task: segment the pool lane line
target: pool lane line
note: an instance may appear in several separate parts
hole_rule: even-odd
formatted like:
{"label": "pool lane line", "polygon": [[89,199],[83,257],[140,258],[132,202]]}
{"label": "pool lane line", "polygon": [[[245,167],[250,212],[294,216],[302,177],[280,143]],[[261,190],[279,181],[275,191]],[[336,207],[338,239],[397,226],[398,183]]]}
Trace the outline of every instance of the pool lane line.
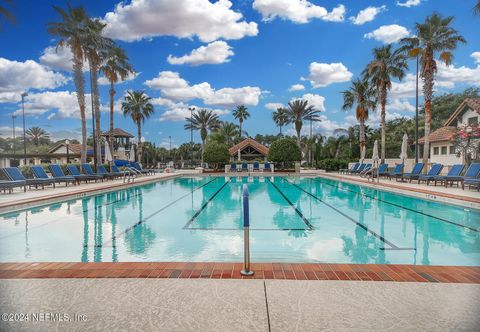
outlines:
{"label": "pool lane line", "polygon": [[410,208],[378,198],[375,197],[370,195],[358,192],[355,191],[347,188],[341,188],[338,186],[321,181],[317,178],[313,180],[330,186],[341,190],[344,190],[372,199],[388,204],[407,210],[416,213],[447,223],[460,227],[462,227],[471,230],[471,231],[480,232],[480,229],[468,226],[435,216]]}
{"label": "pool lane line", "polygon": [[[250,231],[306,231],[310,229],[304,228],[249,228]],[[211,231],[243,231],[243,228],[216,228],[196,227],[191,227],[187,229],[190,230]]]}
{"label": "pool lane line", "polygon": [[281,195],[295,211],[301,218],[304,223],[306,224],[307,228],[307,230],[313,230],[314,228],[313,226],[308,220],[302,213],[288,198],[269,178],[266,178],[266,181],[272,185]]}
{"label": "pool lane line", "polygon": [[225,187],[231,180],[229,179],[209,198],[203,205],[202,205],[200,209],[196,211],[196,212],[192,217],[182,228],[183,229],[190,229],[189,227],[192,223],[200,214],[207,206]]}
{"label": "pool lane line", "polygon": [[[283,180],[302,191],[312,197],[324,204],[357,225],[374,236],[379,239],[383,242],[391,247],[393,249],[388,249],[390,250],[394,249],[397,250],[401,248],[397,246],[380,235],[374,231],[370,229],[365,225],[357,221],[343,212],[328,203],[327,203],[317,196],[305,190],[299,186],[285,178],[282,178]],[[411,248],[405,248],[405,250],[415,250],[417,249]]]}
{"label": "pool lane line", "polygon": [[160,209],[154,212],[148,216],[138,221],[134,224],[118,234],[117,234],[110,239],[104,242],[100,245],[86,246],[91,247],[97,247],[102,246],[104,247],[115,239],[117,239],[119,235],[120,236],[125,234],[146,221],[174,204],[190,195],[197,190],[202,188],[209,184],[218,179],[218,177],[215,177],[215,178],[209,181],[202,185],[195,188],[189,192],[164,206]]}

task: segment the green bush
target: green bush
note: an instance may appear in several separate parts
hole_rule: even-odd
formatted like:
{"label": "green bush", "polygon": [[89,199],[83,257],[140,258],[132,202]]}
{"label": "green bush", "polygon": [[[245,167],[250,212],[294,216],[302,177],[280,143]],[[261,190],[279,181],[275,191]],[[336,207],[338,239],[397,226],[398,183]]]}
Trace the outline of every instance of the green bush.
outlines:
{"label": "green bush", "polygon": [[319,161],[317,167],[324,170],[329,171],[337,171],[340,169],[347,168],[348,164],[347,160],[340,159],[336,159],[332,158],[333,159],[324,159]]}
{"label": "green bush", "polygon": [[211,140],[205,147],[203,154],[203,160],[208,163],[212,165],[214,169],[218,169],[222,165],[229,161],[230,156],[227,145],[218,143]]}
{"label": "green bush", "polygon": [[285,164],[289,164],[293,162],[300,161],[301,159],[301,150],[297,145],[295,141],[290,138],[283,138],[273,142],[269,150],[268,156],[268,160],[273,162]]}

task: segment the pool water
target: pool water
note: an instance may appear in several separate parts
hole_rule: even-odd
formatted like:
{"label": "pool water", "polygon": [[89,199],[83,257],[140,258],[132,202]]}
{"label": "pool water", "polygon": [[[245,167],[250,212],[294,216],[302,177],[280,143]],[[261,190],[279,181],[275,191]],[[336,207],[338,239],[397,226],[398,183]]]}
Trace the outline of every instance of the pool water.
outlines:
{"label": "pool water", "polygon": [[230,262],[243,260],[242,186],[247,183],[250,196],[250,230],[251,256],[252,262],[318,262],[341,263],[397,263],[428,265],[480,265],[480,211],[401,195],[329,179],[301,177],[199,177],[176,178],[36,208],[0,215],[0,262],[63,261],[86,262],[149,261],[209,261]]}

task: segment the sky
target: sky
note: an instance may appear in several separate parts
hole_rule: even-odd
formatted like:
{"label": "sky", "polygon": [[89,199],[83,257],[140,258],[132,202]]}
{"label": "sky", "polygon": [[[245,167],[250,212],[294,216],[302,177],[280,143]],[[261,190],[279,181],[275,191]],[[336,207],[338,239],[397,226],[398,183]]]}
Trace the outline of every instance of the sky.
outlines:
{"label": "sky", "polygon": [[[183,130],[189,107],[212,109],[225,121],[235,121],[231,113],[237,105],[245,105],[252,116],[243,125],[249,135],[279,133],[270,117],[275,109],[295,99],[305,99],[321,112],[322,121],[314,124],[314,133],[329,136],[336,129],[356,124],[353,111],[343,112],[341,91],[346,90],[372,59],[372,49],[391,43],[396,47],[400,38],[414,35],[415,22],[423,22],[428,15],[437,12],[444,16],[455,16],[453,26],[468,41],[454,52],[455,57],[451,66],[439,65],[434,94],[461,91],[468,87],[480,86],[480,16],[473,16],[474,0],[345,0],[341,1],[299,0],[174,0],[79,1],[70,0],[72,6],[82,5],[90,16],[106,22],[105,35],[112,38],[125,49],[136,72],[115,87],[115,125],[136,135],[136,128],[131,119],[123,117],[120,106],[127,89],[144,90],[152,99],[155,109],[154,115],[144,123],[142,138],[168,148],[170,135],[174,147],[190,140],[190,132]],[[71,69],[71,54],[68,49],[56,48],[57,39],[47,33],[47,23],[61,20],[52,6],[67,7],[64,1],[18,1],[8,9],[17,17],[14,25],[2,19],[0,36],[0,136],[12,136],[12,114],[21,115],[21,92],[28,91],[25,99],[26,127],[39,126],[48,131],[53,139],[79,138],[81,125]],[[393,83],[387,106],[387,119],[413,116],[415,109],[415,64],[411,60],[405,79]],[[109,129],[109,87],[104,77],[100,77],[101,117],[102,130]],[[87,99],[88,130],[91,131],[89,74],[85,72]],[[378,127],[379,111],[371,113],[368,125]],[[21,129],[21,117],[17,117],[15,126],[18,133]],[[200,141],[199,133],[194,133],[194,141]],[[293,134],[293,127],[287,127],[286,132]]]}

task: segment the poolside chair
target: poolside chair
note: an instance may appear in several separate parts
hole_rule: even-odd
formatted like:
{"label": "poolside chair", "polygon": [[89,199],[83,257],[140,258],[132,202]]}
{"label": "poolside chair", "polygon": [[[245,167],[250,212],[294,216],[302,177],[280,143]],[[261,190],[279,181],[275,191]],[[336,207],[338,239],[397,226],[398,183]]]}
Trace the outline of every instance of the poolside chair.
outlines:
{"label": "poolside chair", "polygon": [[363,174],[360,175],[362,176],[366,176],[370,175],[373,177],[377,177],[377,171],[379,175],[382,174],[383,174],[388,171],[388,164],[380,164],[378,168],[378,172],[375,168],[371,167],[368,168],[366,167]]}
{"label": "poolside chair", "polygon": [[404,173],[403,172],[404,164],[397,164],[393,171],[389,172],[388,172],[384,175],[389,178],[387,179],[391,180],[392,177],[402,176],[400,175]]}
{"label": "poolside chair", "polygon": [[65,183],[67,187],[69,182],[70,183],[76,184],[75,178],[71,177],[49,177],[42,166],[38,165],[35,166],[31,166],[31,169],[33,174],[35,178],[40,179],[51,179],[56,183],[66,182]]}
{"label": "poolside chair", "polygon": [[24,189],[24,193],[26,190],[26,181],[20,180],[16,181],[6,180],[0,180],[0,190],[1,190],[6,193],[7,189],[10,195],[12,193],[14,188],[19,187],[23,187]]}
{"label": "poolside chair", "polygon": [[[388,169],[389,165],[388,164],[382,163],[378,168],[378,174],[379,177],[384,176],[388,173]],[[376,173],[374,173],[374,177],[378,176],[377,175]]]}
{"label": "poolside chair", "polygon": [[448,172],[447,175],[438,175],[433,177],[434,184],[436,187],[437,183],[438,182],[442,183],[444,182],[446,178],[455,177],[456,177],[460,176],[464,168],[464,165],[462,164],[456,164],[452,166]]}
{"label": "poolside chair", "polygon": [[81,174],[76,165],[68,165],[66,166],[68,171],[77,181],[77,182],[84,181],[86,183],[91,180],[93,180],[96,182],[98,181],[96,180],[102,179],[98,176],[93,176],[85,174]]}
{"label": "poolside chair", "polygon": [[101,175],[103,175],[111,179],[122,176],[121,174],[116,174],[112,172],[108,172],[105,167],[106,166],[100,165],[98,165],[97,168],[97,173]]}
{"label": "poolside chair", "polygon": [[429,182],[434,180],[436,176],[438,176],[442,170],[444,166],[441,164],[433,164],[431,168],[427,174],[425,175],[419,175],[417,178],[418,183],[425,182],[429,185]]}
{"label": "poolside chair", "polygon": [[468,178],[464,180],[464,185],[466,185],[470,188],[471,187],[476,187],[478,192],[479,190],[480,192],[480,178],[476,177],[478,178]]}
{"label": "poolside chair", "polygon": [[30,188],[34,185],[36,189],[40,186],[41,186],[43,190],[46,185],[51,185],[55,188],[55,183],[54,179],[48,178],[50,179],[27,179],[21,172],[17,167],[8,167],[2,169],[5,174],[9,180],[14,181],[25,181],[27,186],[28,185]]}
{"label": "poolside chair", "polygon": [[121,170],[120,171],[117,165],[112,165],[111,168],[111,172],[116,175],[119,176],[123,176],[130,173],[129,171]]}
{"label": "poolside chair", "polygon": [[272,172],[272,169],[270,163],[266,162],[268,163],[264,163],[263,171],[267,171]]}
{"label": "poolside chair", "polygon": [[237,171],[237,167],[236,163],[231,163],[230,166],[230,170],[231,172],[235,172]]}
{"label": "poolside chair", "polygon": [[356,162],[352,168],[340,169],[338,172],[341,174],[348,173],[346,172],[356,171],[360,165],[360,164],[358,161],[357,164]]}
{"label": "poolside chair", "polygon": [[135,169],[139,171],[143,174],[150,175],[156,173],[152,170],[143,169],[143,167],[137,162],[133,162],[132,165]]}
{"label": "poolside chair", "polygon": [[463,190],[465,185],[464,181],[467,180],[468,182],[473,179],[476,179],[480,173],[480,163],[472,163],[468,168],[463,176],[451,176],[449,177],[447,176],[444,178],[445,186],[446,187],[448,187],[449,182],[453,187],[453,183],[460,183]]}
{"label": "poolside chair", "polygon": [[352,169],[351,171],[347,171],[346,174],[350,174],[351,175],[360,173],[365,169],[366,165],[367,164],[361,163],[363,164],[360,164],[358,168],[355,170]]}
{"label": "poolside chair", "polygon": [[425,165],[424,163],[416,163],[413,168],[411,173],[403,173],[401,176],[396,178],[397,180],[401,178],[402,181],[406,181],[408,179],[410,183],[414,179],[418,179],[419,175],[420,176],[423,169]]}
{"label": "poolside chair", "polygon": [[358,173],[356,173],[362,177],[366,176],[371,169],[372,165],[373,164],[366,164],[365,168],[360,172]]}
{"label": "poolside chair", "polygon": [[248,172],[248,163],[242,163],[241,169],[243,173],[243,171],[246,171]]}
{"label": "poolside chair", "polygon": [[253,172],[256,171],[260,171],[260,169],[259,162],[254,162],[253,165]]}
{"label": "poolside chair", "polygon": [[78,179],[71,175],[65,175],[60,165],[56,164],[50,164],[48,167],[54,179],[59,179],[60,181],[58,182],[66,181],[70,181],[74,183],[79,183]]}
{"label": "poolside chair", "polygon": [[86,163],[82,163],[81,166],[85,174],[93,177],[94,176],[98,177],[99,179],[103,181],[104,179],[108,178],[108,175],[104,174],[97,173],[93,171],[90,164]]}

